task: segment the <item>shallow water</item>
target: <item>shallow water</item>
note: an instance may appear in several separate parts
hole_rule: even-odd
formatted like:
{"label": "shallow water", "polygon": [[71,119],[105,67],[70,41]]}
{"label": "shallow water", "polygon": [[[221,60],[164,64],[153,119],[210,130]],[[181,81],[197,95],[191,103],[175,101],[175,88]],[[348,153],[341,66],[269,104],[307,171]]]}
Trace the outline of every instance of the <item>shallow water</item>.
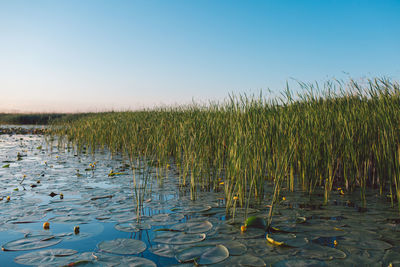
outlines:
{"label": "shallow water", "polygon": [[[188,195],[179,191],[178,180],[172,168],[161,185],[155,177],[151,180],[152,191],[145,195],[144,216],[139,226],[135,219],[135,201],[133,197],[133,175],[122,157],[111,157],[106,153],[98,153],[94,156],[81,154],[63,149],[59,151],[56,146],[48,147],[41,135],[0,135],[0,199],[0,245],[10,250],[27,249],[15,251],[0,251],[1,266],[22,266],[14,261],[35,263],[44,258],[41,253],[50,249],[72,249],[78,253],[62,251],[63,257],[47,257],[46,265],[59,266],[83,260],[82,266],[114,266],[120,262],[122,267],[129,263],[140,264],[140,258],[151,260],[145,266],[168,266],[195,257],[199,263],[214,263],[218,266],[243,266],[247,264],[254,266],[274,265],[279,266],[320,266],[355,265],[386,266],[390,263],[400,264],[400,217],[397,209],[390,208],[390,204],[385,197],[376,196],[375,192],[368,192],[367,209],[361,208],[359,194],[341,195],[339,191],[333,192],[328,205],[323,205],[323,196],[317,191],[311,198],[302,192],[281,194],[286,198],[281,201],[274,217],[273,226],[280,230],[269,235],[277,241],[281,241],[290,246],[274,246],[266,241],[264,230],[250,227],[245,234],[240,232],[240,225],[243,221],[243,209],[237,208],[235,220],[226,220],[223,197],[223,193],[199,192],[198,201],[191,201]],[[267,202],[252,208],[250,214],[265,217],[268,211]],[[125,174],[108,177],[111,169]],[[48,220],[51,228],[45,231],[42,226]],[[163,228],[170,228],[176,231],[154,231]],[[81,228],[78,234],[73,233],[76,225]],[[123,238],[115,243],[101,242]],[[140,179],[142,174],[137,170],[135,178]],[[23,238],[24,246],[19,242],[10,242]],[[126,239],[138,240],[142,242],[120,241]],[[96,166],[92,169],[89,164],[95,162]]]}

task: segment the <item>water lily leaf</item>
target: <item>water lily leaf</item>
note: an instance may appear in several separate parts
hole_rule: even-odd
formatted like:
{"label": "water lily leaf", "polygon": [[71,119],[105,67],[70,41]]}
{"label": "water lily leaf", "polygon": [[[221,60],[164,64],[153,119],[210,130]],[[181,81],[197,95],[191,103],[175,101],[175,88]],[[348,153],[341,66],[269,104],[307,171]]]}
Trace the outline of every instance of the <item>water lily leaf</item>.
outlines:
{"label": "water lily leaf", "polygon": [[346,258],[346,254],[342,251],[341,250],[325,246],[318,245],[314,244],[309,244],[308,246],[304,247],[300,250],[299,255],[305,258],[315,259],[322,260],[342,259]]}
{"label": "water lily leaf", "polygon": [[160,214],[152,215],[150,224],[156,226],[169,225],[173,224],[178,223],[178,221],[184,218],[184,215],[180,213],[164,213]]}
{"label": "water lily leaf", "polygon": [[250,254],[244,254],[246,255],[237,256],[230,258],[229,257],[229,262],[227,262],[225,266],[244,266],[261,267],[265,267],[266,265],[266,263],[261,258],[254,256]]}
{"label": "water lily leaf", "polygon": [[128,255],[131,254],[135,254],[140,253],[146,250],[146,245],[143,241],[132,239],[119,238],[117,239],[107,241],[103,241],[101,242],[97,245],[100,250],[111,253]]}
{"label": "water lily leaf", "polygon": [[247,251],[247,247],[242,243],[238,241],[227,241],[229,242],[225,242],[221,243],[228,249],[230,255],[232,255],[236,256],[245,254]]}
{"label": "water lily leaf", "polygon": [[193,246],[195,247],[190,247],[178,252],[175,256],[178,261],[183,263],[195,260],[196,259],[201,258],[199,257],[209,249],[213,248],[215,246]]}
{"label": "water lily leaf", "polygon": [[20,264],[29,265],[54,265],[52,266],[58,265],[57,262],[61,257],[64,257],[72,255],[77,253],[77,251],[76,250],[68,249],[48,249],[46,250],[36,251],[24,254],[18,256],[14,259],[16,263]]}
{"label": "water lily leaf", "polygon": [[[143,267],[156,267],[157,265],[152,261],[148,259],[140,257],[132,256],[122,256],[103,253],[92,253],[92,258],[95,259],[87,263],[83,263],[82,262],[82,266],[86,266],[85,264],[87,264],[87,266],[124,266]],[[70,265],[73,266],[81,266],[80,264],[76,264],[78,265]],[[80,260],[80,257],[78,257],[78,260]]]}
{"label": "water lily leaf", "polygon": [[185,232],[186,233],[192,234],[197,233],[202,233],[207,232],[214,226],[208,221],[203,221],[199,222],[188,222],[180,224],[175,225],[171,227],[172,229]]}
{"label": "water lily leaf", "polygon": [[299,235],[291,233],[277,233],[275,234],[267,234],[266,238],[268,242],[274,245],[281,246],[281,245],[293,247],[301,247],[307,245],[309,242],[307,238],[301,235]]}
{"label": "water lily leaf", "polygon": [[124,257],[120,262],[120,266],[139,267],[157,267],[156,263],[150,260],[145,258],[139,257],[129,256],[131,257]]}
{"label": "water lily leaf", "polygon": [[197,264],[206,265],[210,264],[214,264],[222,261],[229,257],[229,251],[225,246],[221,245],[217,245],[213,246],[197,246],[188,248],[183,250],[176,254],[176,258],[179,262],[183,262],[196,261]]}
{"label": "water lily leaf", "polygon": [[115,229],[120,231],[127,232],[137,232],[141,230],[147,230],[151,229],[151,226],[149,224],[145,223],[138,223],[136,222],[132,223],[127,222],[123,223],[119,223],[115,225]]}
{"label": "water lily leaf", "polygon": [[227,248],[222,245],[218,245],[214,247],[209,249],[208,249],[200,256],[199,260],[196,260],[196,264],[197,263],[201,265],[205,265],[214,264],[222,261],[229,257],[229,252]]}
{"label": "water lily leaf", "polygon": [[11,241],[3,245],[2,248],[3,251],[21,251],[26,250],[37,249],[51,246],[57,244],[62,241],[62,239],[53,235],[31,235],[33,236],[28,236],[17,240]]}
{"label": "water lily leaf", "polygon": [[175,257],[175,252],[174,247],[166,244],[155,244],[157,245],[153,245],[150,249],[149,247],[149,251],[156,255],[164,257],[173,258]]}
{"label": "water lily leaf", "polygon": [[283,260],[278,262],[273,265],[275,267],[281,267],[300,266],[298,267],[307,266],[307,267],[314,266],[326,266],[326,263],[322,261],[317,260],[305,259],[299,259],[295,258],[297,259],[293,259]]}
{"label": "water lily leaf", "polygon": [[157,235],[156,236],[153,240],[155,242],[174,245],[187,244],[196,243],[202,241],[207,237],[204,233],[194,234],[188,234],[181,232],[162,232]]}
{"label": "water lily leaf", "polygon": [[384,241],[380,240],[352,240],[352,237],[350,236],[344,240],[343,239],[340,243],[344,245],[350,246],[354,246],[361,249],[376,250],[384,250],[392,248],[392,245]]}
{"label": "water lily leaf", "polygon": [[207,211],[211,209],[211,206],[209,205],[205,205],[197,204],[197,205],[179,206],[172,208],[171,211],[183,213],[191,213],[202,212]]}
{"label": "water lily leaf", "polygon": [[[264,237],[265,233],[265,230],[258,228],[249,228],[244,232],[240,232],[241,233],[236,236],[239,239],[251,239],[255,238]],[[240,231],[238,229],[237,232],[239,232]]]}
{"label": "water lily leaf", "polygon": [[48,221],[60,223],[64,223],[68,224],[69,223],[82,224],[89,223],[91,219],[90,218],[90,217],[83,215],[72,215],[68,216],[59,216],[48,219],[50,220]]}

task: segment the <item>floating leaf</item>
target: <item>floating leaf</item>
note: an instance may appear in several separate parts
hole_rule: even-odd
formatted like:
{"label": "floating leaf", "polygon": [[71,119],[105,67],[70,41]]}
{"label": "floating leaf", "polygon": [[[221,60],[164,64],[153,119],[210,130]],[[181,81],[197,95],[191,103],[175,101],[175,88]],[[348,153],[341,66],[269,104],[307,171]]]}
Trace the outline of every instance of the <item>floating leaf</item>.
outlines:
{"label": "floating leaf", "polygon": [[225,246],[221,245],[214,246],[197,246],[185,249],[176,254],[176,259],[181,262],[196,261],[196,263],[203,265],[214,264],[222,261],[226,259],[229,255],[229,251]]}
{"label": "floating leaf", "polygon": [[35,235],[31,236],[28,236],[17,240],[11,241],[3,245],[2,248],[3,251],[21,251],[26,250],[37,249],[51,246],[57,244],[62,241],[62,239],[58,237],[51,235]]}
{"label": "floating leaf", "polygon": [[146,245],[143,241],[132,239],[119,238],[117,239],[107,241],[103,241],[98,244],[98,248],[103,251],[111,253],[128,255],[131,254],[135,254],[140,253],[146,250]]}
{"label": "floating leaf", "polygon": [[115,229],[120,231],[127,232],[137,232],[141,230],[147,230],[151,229],[151,226],[149,224],[145,223],[130,223],[126,222],[128,223],[119,223],[115,225]]}
{"label": "floating leaf", "polygon": [[178,261],[183,263],[195,260],[196,259],[200,258],[200,257],[203,253],[209,249],[213,248],[215,246],[193,246],[195,247],[190,247],[179,252],[175,255],[175,256]]}
{"label": "floating leaf", "polygon": [[173,258],[175,257],[175,252],[173,247],[169,245],[165,244],[155,244],[157,245],[153,245],[150,249],[149,247],[149,251],[156,255],[164,257]]}
{"label": "floating leaf", "polygon": [[150,224],[155,226],[160,225],[169,225],[173,224],[178,223],[178,221],[184,218],[184,215],[180,213],[165,213],[163,214],[157,214],[152,216]]}
{"label": "floating leaf", "polygon": [[224,264],[224,266],[247,266],[258,267],[262,267],[266,266],[266,263],[261,258],[254,256],[250,254],[244,254],[246,255],[237,256],[229,258],[228,262],[223,262]]}
{"label": "floating leaf", "polygon": [[284,260],[278,262],[273,265],[275,267],[283,267],[300,266],[298,267],[305,266],[326,266],[326,265],[323,261],[306,259],[297,259],[298,258],[294,259]]}
{"label": "floating leaf", "polygon": [[343,259],[346,258],[346,254],[342,251],[341,250],[325,246],[318,245],[314,244],[311,244],[301,249],[299,253],[299,255],[305,258],[315,259],[322,260]]}
{"label": "floating leaf", "polygon": [[155,242],[167,244],[177,245],[182,244],[187,244],[196,243],[202,241],[206,238],[206,235],[202,233],[198,234],[188,234],[180,232],[162,232],[157,235],[153,240]]}
{"label": "floating leaf", "polygon": [[229,241],[221,243],[228,249],[230,255],[232,255],[236,256],[245,254],[247,251],[247,247],[242,243],[238,241]]}
{"label": "floating leaf", "polygon": [[214,226],[208,221],[202,221],[200,222],[189,222],[176,225],[173,226],[172,229],[182,231],[186,233],[192,234],[197,233],[202,233],[207,232]]}
{"label": "floating leaf", "polygon": [[[88,266],[119,266],[140,267],[156,267],[157,265],[152,261],[148,259],[140,257],[132,256],[122,256],[103,253],[96,253],[92,255],[95,259],[88,264]],[[74,266],[76,265],[71,265]]]}
{"label": "floating leaf", "polygon": [[172,208],[171,211],[185,213],[191,213],[202,212],[207,211],[211,209],[211,207],[212,206],[203,204],[205,205],[198,204],[198,205],[180,206]]}
{"label": "floating leaf", "polygon": [[308,244],[308,239],[303,236],[294,234],[292,233],[277,233],[275,234],[267,234],[266,238],[268,242],[274,245],[281,246],[283,245],[293,247],[300,247],[304,246]]}
{"label": "floating leaf", "polygon": [[60,258],[72,255],[77,253],[77,251],[76,250],[68,249],[48,249],[46,250],[36,251],[24,254],[18,256],[14,259],[16,263],[20,264],[29,265],[51,265],[55,266],[60,264],[56,263],[60,260]]}
{"label": "floating leaf", "polygon": [[229,252],[227,248],[222,245],[218,245],[205,251],[196,262],[197,263],[201,265],[205,265],[214,264],[222,261],[229,257]]}

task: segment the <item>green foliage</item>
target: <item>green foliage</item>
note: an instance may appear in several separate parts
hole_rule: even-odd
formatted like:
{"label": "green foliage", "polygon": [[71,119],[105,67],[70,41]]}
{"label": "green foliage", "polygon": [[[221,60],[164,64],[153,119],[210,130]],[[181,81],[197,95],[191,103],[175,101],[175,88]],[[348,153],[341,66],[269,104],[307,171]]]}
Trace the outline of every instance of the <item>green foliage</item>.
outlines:
{"label": "green foliage", "polygon": [[133,160],[140,158],[150,159],[159,170],[168,170],[169,164],[174,163],[179,173],[180,186],[191,189],[193,199],[198,188],[224,189],[227,209],[231,209],[237,201],[242,206],[248,205],[250,199],[262,199],[266,197],[265,190],[269,180],[275,183],[272,205],[277,201],[281,188],[292,190],[299,187],[312,193],[316,187],[324,187],[326,201],[334,187],[342,187],[347,193],[361,188],[361,197],[365,200],[365,188],[370,187],[378,188],[381,194],[389,191],[393,202],[400,199],[400,84],[384,79],[373,79],[361,84],[351,80],[346,84],[337,81],[325,83],[321,89],[318,84],[300,84],[305,92],[294,98],[288,88],[282,98],[269,100],[264,97],[232,96],[228,102],[221,104],[197,105],[130,112],[114,112],[91,114],[55,129],[54,133],[65,138],[59,140],[74,144],[78,150],[94,151],[98,149],[109,149],[112,153],[123,152]]}
{"label": "green foliage", "polygon": [[51,123],[72,121],[81,117],[87,115],[83,113],[71,114],[52,113],[26,114],[22,114],[4,113],[0,113],[0,124],[24,125],[46,125]]}

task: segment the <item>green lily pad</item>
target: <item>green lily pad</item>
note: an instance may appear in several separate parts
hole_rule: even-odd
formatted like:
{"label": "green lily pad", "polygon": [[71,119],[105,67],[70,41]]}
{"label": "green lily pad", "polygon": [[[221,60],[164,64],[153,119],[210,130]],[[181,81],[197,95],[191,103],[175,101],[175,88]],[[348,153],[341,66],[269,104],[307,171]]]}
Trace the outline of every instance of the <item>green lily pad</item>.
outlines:
{"label": "green lily pad", "polygon": [[183,263],[193,261],[196,259],[200,258],[200,257],[205,251],[214,247],[215,246],[209,246],[205,245],[207,246],[196,246],[187,248],[182,250],[177,253],[176,253],[175,257],[179,262]]}
{"label": "green lily pad", "polygon": [[184,232],[189,234],[202,233],[207,232],[214,226],[208,221],[202,221],[200,222],[188,222],[176,225],[173,226],[172,229]]}
{"label": "green lily pad", "polygon": [[149,251],[156,255],[164,257],[173,258],[175,257],[175,251],[173,247],[173,246],[165,244],[155,244],[157,245],[153,245],[150,249],[149,247]]}
{"label": "green lily pad", "polygon": [[176,254],[176,258],[179,262],[183,262],[196,261],[197,264],[205,265],[218,263],[226,259],[229,255],[229,251],[225,246],[221,245],[217,245],[215,246],[197,246],[188,248],[183,250]]}
{"label": "green lily pad", "polygon": [[101,267],[102,265],[108,266],[121,266],[140,267],[156,267],[157,265],[152,261],[148,259],[142,257],[130,256],[126,257],[114,255],[106,255],[103,253],[96,253],[95,255],[96,261],[94,261],[96,267],[99,263]]}
{"label": "green lily pad", "polygon": [[72,255],[77,253],[77,251],[76,250],[68,249],[48,249],[46,250],[36,251],[20,255],[15,258],[14,261],[19,264],[30,265],[54,265],[52,266],[58,265],[57,262],[60,258]]}
{"label": "green lily pad", "polygon": [[170,224],[167,222],[173,222],[178,221],[184,218],[184,215],[180,213],[161,213],[163,214],[158,214],[151,216],[151,220],[152,220],[151,224],[154,225],[159,225]]}
{"label": "green lily pad", "polygon": [[252,255],[250,254],[244,254],[246,255],[237,256],[230,258],[230,261],[226,263],[225,267],[226,266],[245,266],[260,267],[264,267],[267,265],[266,264],[263,259],[260,258]]}
{"label": "green lily pad", "polygon": [[291,233],[276,233],[274,234],[268,234],[268,237],[272,240],[277,244],[283,243],[283,245],[293,247],[301,247],[307,245],[309,242],[307,238],[301,235],[299,235]]}
{"label": "green lily pad", "polygon": [[326,263],[322,261],[317,260],[305,259],[290,259],[286,260],[283,260],[273,264],[273,267],[284,267],[297,266],[301,267],[304,266],[311,267],[326,266]]}
{"label": "green lily pad", "polygon": [[146,249],[146,245],[143,241],[132,239],[119,238],[117,239],[107,241],[103,241],[101,242],[97,245],[100,250],[111,253],[127,255],[132,254],[137,254],[142,252]]}
{"label": "green lily pad", "polygon": [[250,239],[263,237],[265,234],[265,230],[258,228],[248,228],[245,232],[240,232],[241,231],[238,229],[237,231],[241,233],[239,233],[236,237],[236,238],[241,239]]}
{"label": "green lily pad", "polygon": [[211,209],[211,206],[209,205],[204,205],[198,204],[198,205],[180,206],[175,207],[171,209],[171,211],[183,213],[191,213],[202,212],[207,211]]}
{"label": "green lily pad", "polygon": [[141,230],[147,230],[151,229],[151,226],[149,224],[145,223],[140,223],[135,222],[131,223],[119,223],[115,225],[115,229],[120,231],[127,232],[137,232]]}
{"label": "green lily pad", "polygon": [[31,235],[33,236],[28,236],[17,240],[11,241],[3,245],[2,248],[3,251],[20,251],[36,249],[47,247],[57,244],[62,241],[62,239],[53,235]]}
{"label": "green lily pad", "polygon": [[223,244],[228,250],[230,255],[236,256],[245,254],[247,252],[247,248],[244,244],[240,242],[235,240],[236,241],[233,241],[223,242]]}
{"label": "green lily pad", "polygon": [[217,245],[217,246],[208,249],[202,254],[198,260],[195,260],[197,264],[204,265],[208,265],[217,263],[222,261],[229,257],[229,252],[227,248],[225,246],[221,245]]}
{"label": "green lily pad", "polygon": [[341,250],[325,246],[318,245],[314,244],[310,244],[300,250],[299,255],[304,258],[314,259],[321,260],[325,260],[342,259],[346,258],[346,254],[342,251]]}
{"label": "green lily pad", "polygon": [[187,244],[196,243],[202,241],[206,238],[206,235],[202,233],[196,234],[188,234],[181,232],[163,232],[156,235],[156,237],[152,240],[155,242],[174,245]]}

